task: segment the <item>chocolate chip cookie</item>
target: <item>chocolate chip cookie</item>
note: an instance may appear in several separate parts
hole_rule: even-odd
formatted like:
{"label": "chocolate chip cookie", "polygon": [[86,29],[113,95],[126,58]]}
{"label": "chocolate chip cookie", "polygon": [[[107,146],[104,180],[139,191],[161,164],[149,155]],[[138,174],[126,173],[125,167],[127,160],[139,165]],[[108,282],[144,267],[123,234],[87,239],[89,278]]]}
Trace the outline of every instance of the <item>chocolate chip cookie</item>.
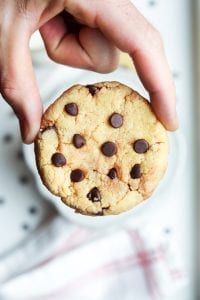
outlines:
{"label": "chocolate chip cookie", "polygon": [[134,207],[150,196],[160,181],[167,167],[168,147],[167,132],[154,114],[148,101],[130,88],[118,82],[103,82],[92,85],[75,85],[66,91],[51,105],[43,115],[40,131],[35,142],[35,151],[38,170],[44,184],[52,193],[60,197],[64,203],[73,208],[78,212],[89,215],[101,215],[118,214]]}

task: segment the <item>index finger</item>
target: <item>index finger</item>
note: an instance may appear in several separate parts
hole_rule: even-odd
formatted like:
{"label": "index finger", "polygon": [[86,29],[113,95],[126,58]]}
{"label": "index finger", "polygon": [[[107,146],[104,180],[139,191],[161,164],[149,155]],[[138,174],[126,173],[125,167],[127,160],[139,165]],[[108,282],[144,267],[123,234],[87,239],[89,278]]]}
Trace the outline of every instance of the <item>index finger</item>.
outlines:
{"label": "index finger", "polygon": [[[153,109],[158,118],[168,130],[175,130],[178,126],[176,111],[176,95],[175,88],[172,77],[164,51],[161,38],[158,32],[142,15],[131,2],[126,0],[117,1],[113,1],[94,1],[87,10],[87,20],[89,26],[95,26],[99,28],[107,38],[108,38],[121,50],[130,54],[132,58],[139,76],[144,86],[149,93]],[[81,4],[76,5],[76,1],[70,1],[69,10],[74,16],[78,16],[80,21],[85,22],[84,13],[85,7],[81,7]],[[96,17],[94,19],[94,9]]]}

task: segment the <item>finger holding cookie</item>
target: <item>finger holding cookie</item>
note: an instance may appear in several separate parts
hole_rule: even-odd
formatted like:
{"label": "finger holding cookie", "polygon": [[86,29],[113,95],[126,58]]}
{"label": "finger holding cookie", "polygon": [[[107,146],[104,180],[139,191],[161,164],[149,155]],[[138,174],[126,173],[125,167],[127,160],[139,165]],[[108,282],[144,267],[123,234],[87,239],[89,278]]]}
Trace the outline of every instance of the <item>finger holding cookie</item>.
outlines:
{"label": "finger holding cookie", "polygon": [[54,1],[50,0],[21,0],[17,1],[9,0],[0,0],[0,22],[1,26],[0,37],[0,92],[6,100],[13,108],[19,119],[23,141],[28,144],[33,141],[39,129],[42,112],[41,100],[32,66],[29,42],[32,34],[39,29],[43,38],[49,57],[59,63],[100,72],[108,72],[113,70],[117,67],[119,54],[118,49],[129,53],[132,58],[138,73],[144,85],[149,92],[153,109],[159,119],[168,130],[174,130],[178,127],[175,106],[175,90],[172,78],[165,55],[160,35],[142,15],[130,1],[126,0],[115,1],[97,0],[92,1],[88,0],[83,1],[77,0]]}
{"label": "finger holding cookie", "polygon": [[165,172],[168,158],[168,140],[166,130],[156,117],[147,101],[132,89],[118,82],[102,82],[91,85],[76,85],[64,92],[47,110],[43,116],[40,131],[35,142],[35,151],[38,170],[44,185],[54,194],[60,197],[65,204],[73,208],[77,212],[88,215],[100,216],[120,213],[128,210],[136,206],[151,196]]}

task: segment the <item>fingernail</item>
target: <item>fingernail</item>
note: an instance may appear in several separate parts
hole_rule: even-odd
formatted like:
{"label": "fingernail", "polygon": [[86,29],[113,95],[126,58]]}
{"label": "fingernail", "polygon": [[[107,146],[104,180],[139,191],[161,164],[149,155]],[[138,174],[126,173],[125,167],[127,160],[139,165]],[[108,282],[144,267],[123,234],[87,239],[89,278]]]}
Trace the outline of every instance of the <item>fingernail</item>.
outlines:
{"label": "fingernail", "polygon": [[23,142],[23,143],[27,143],[28,139],[27,138],[28,132],[26,122],[24,122],[24,119],[19,116],[18,115],[20,130],[21,134],[21,138]]}
{"label": "fingernail", "polygon": [[169,120],[169,122],[167,126],[166,125],[167,130],[172,131],[173,131],[177,130],[179,126],[179,121],[178,116],[176,113],[174,117],[172,118],[174,119]]}
{"label": "fingernail", "polygon": [[32,143],[34,139],[34,135],[31,128],[30,127],[24,116],[22,116],[17,113],[16,115],[17,115],[19,122],[20,131],[21,135],[21,140],[22,138],[23,143],[28,144]]}

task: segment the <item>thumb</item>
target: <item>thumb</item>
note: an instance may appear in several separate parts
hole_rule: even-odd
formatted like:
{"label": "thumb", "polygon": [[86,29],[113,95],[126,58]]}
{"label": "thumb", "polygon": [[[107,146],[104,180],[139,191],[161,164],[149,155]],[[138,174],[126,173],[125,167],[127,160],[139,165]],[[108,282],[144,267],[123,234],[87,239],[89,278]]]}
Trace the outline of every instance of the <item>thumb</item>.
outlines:
{"label": "thumb", "polygon": [[25,143],[32,143],[39,129],[42,112],[42,107],[40,98],[33,69],[29,47],[29,41],[30,37],[27,25],[22,22],[19,24],[15,24],[18,26],[12,26],[12,28],[7,27],[1,30],[0,38],[2,42],[0,44],[0,92],[5,99],[11,106],[19,119],[22,138]]}

